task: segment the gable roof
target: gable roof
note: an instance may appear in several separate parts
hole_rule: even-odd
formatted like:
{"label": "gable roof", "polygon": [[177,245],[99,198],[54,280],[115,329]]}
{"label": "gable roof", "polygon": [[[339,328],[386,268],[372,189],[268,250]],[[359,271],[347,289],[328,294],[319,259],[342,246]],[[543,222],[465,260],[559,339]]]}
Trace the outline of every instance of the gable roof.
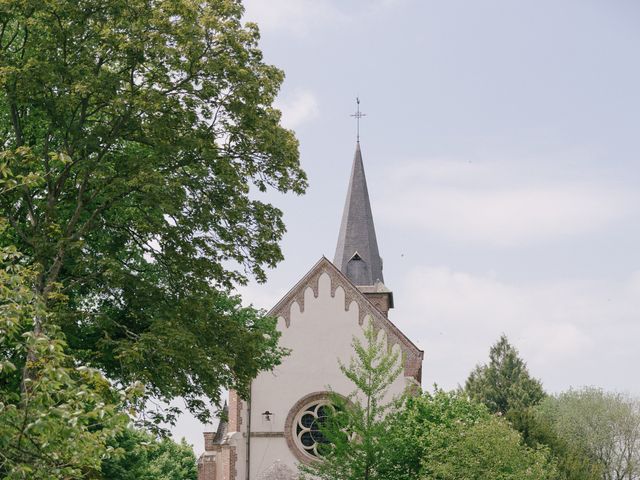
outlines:
{"label": "gable roof", "polygon": [[[286,327],[290,328],[291,318],[291,309],[294,303],[298,304],[301,312],[304,312],[304,294],[307,288],[311,288],[316,299],[318,295],[318,280],[324,272],[331,278],[330,296],[334,297],[338,286],[342,287],[345,293],[345,311],[349,310],[351,303],[355,301],[358,305],[358,321],[361,326],[366,316],[370,315],[375,329],[382,329],[386,332],[389,345],[398,344],[405,355],[405,375],[419,379],[424,352],[417,347],[399,328],[377,309],[349,278],[344,274],[331,262],[324,255],[309,271],[268,313],[269,316],[282,317],[285,321]],[[406,367],[410,362],[411,368]]]}

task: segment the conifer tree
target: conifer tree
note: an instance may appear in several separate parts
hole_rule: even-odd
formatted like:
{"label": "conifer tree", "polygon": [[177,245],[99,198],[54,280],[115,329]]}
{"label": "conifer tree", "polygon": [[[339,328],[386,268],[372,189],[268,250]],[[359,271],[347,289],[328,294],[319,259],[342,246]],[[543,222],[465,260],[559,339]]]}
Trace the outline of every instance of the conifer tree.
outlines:
{"label": "conifer tree", "polygon": [[584,450],[577,444],[565,441],[553,429],[549,424],[549,419],[540,413],[538,406],[546,397],[540,381],[530,376],[526,364],[520,357],[516,348],[511,345],[506,336],[502,335],[499,340],[490,350],[490,360],[488,364],[477,366],[467,379],[464,392],[473,400],[483,403],[491,413],[504,415],[514,429],[519,431],[525,444],[532,448],[548,448],[555,459],[557,466],[557,478],[564,480],[595,480],[598,476],[598,467],[585,456]]}
{"label": "conifer tree", "polygon": [[490,412],[506,415],[512,410],[520,410],[537,404],[546,396],[540,381],[530,376],[526,364],[519,356],[517,349],[510,344],[506,336],[502,335],[497,343],[491,347],[489,364],[479,365],[472,372],[466,381],[465,390],[469,397],[486,405]]}

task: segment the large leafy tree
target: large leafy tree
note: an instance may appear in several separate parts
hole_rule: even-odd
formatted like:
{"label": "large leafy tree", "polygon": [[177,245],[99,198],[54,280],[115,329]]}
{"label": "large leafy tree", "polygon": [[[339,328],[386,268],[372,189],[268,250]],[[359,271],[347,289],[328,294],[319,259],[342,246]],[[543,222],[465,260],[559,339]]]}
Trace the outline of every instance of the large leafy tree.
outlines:
{"label": "large leafy tree", "polygon": [[466,426],[470,426],[482,419],[489,418],[486,408],[481,404],[470,401],[459,394],[441,391],[437,389],[433,394],[425,392],[420,395],[408,397],[403,408],[390,417],[387,422],[389,430],[384,443],[384,451],[381,464],[381,477],[402,480],[412,480],[420,477],[423,471],[423,461],[426,451],[433,448],[432,430],[438,430],[449,431],[456,423]]}
{"label": "large leafy tree", "polygon": [[502,335],[498,342],[490,348],[490,360],[488,364],[477,366],[470,374],[465,385],[465,391],[471,398],[486,405],[490,412],[508,415],[510,411],[522,409],[536,405],[545,397],[541,382],[530,375],[525,362],[521,359],[516,348],[511,345],[506,336]]}
{"label": "large leafy tree", "polygon": [[[31,288],[50,314],[34,317],[33,332],[36,337],[45,330],[44,321],[59,325],[66,337],[70,354],[82,363],[102,369],[118,386],[144,381],[150,395],[167,401],[181,395],[191,411],[206,419],[202,394],[218,404],[220,387],[243,390],[260,369],[269,369],[281,358],[274,321],[251,308],[245,308],[228,291],[251,276],[265,280],[265,268],[274,266],[282,257],[278,243],[285,229],[278,209],[257,199],[253,192],[268,190],[303,192],[307,184],[298,162],[297,143],[292,133],[279,126],[280,114],[272,105],[284,75],[262,61],[256,25],[241,23],[242,7],[238,0],[7,0],[0,3],[0,169],[5,188],[0,197],[0,214],[11,226],[0,234],[0,245],[15,245],[37,274]],[[69,300],[55,309],[50,295],[56,289]],[[26,364],[25,379],[34,375]]]}
{"label": "large leafy tree", "polygon": [[555,427],[553,418],[542,408],[549,400],[548,396],[539,406],[518,410],[512,410],[509,415],[509,421],[514,428],[520,431],[526,444],[534,448],[540,446],[547,447],[556,459],[558,470],[558,480],[600,480],[602,469],[598,461],[589,455],[587,449],[580,443],[561,435]]}
{"label": "large leafy tree", "polygon": [[[118,434],[125,429],[131,419],[124,412],[134,399],[135,389],[127,396],[113,390],[107,379],[96,370],[77,365],[65,352],[65,343],[57,328],[45,322],[40,335],[33,335],[33,322],[35,317],[46,318],[47,312],[41,299],[33,291],[32,286],[36,273],[33,268],[22,264],[23,257],[12,247],[0,247],[0,477],[7,480],[27,479],[98,478],[103,458],[111,452],[110,444]],[[22,382],[24,388],[19,388],[21,378],[19,365],[24,363],[29,351],[38,358],[31,366],[31,375]]]}
{"label": "large leafy tree", "polygon": [[437,429],[432,432],[431,448],[427,449],[422,464],[423,475],[419,478],[446,480],[456,480],[466,478],[477,480],[556,480],[556,470],[547,449],[532,449],[522,444],[520,434],[505,421],[496,417],[492,417],[472,425],[455,424],[451,429],[441,430]]}
{"label": "large leafy tree", "polygon": [[118,453],[103,460],[101,467],[101,474],[103,478],[111,480],[197,480],[197,470],[196,459],[191,446],[183,440],[178,444],[169,438],[159,439],[144,431],[130,428],[120,433],[109,445]]}
{"label": "large leafy tree", "polygon": [[429,479],[453,480],[462,479],[492,480],[497,479],[519,480],[523,479],[538,480],[555,478],[555,465],[546,448],[531,448],[524,444],[519,433],[504,419],[491,415],[485,406],[470,400],[463,393],[437,390],[434,394],[427,393],[408,398],[405,407],[388,419],[388,433],[383,451],[379,478],[393,478],[398,480]]}
{"label": "large leafy tree", "polygon": [[539,413],[549,420],[559,437],[570,444],[579,446],[588,458],[600,466],[599,477],[603,480],[633,480],[640,479],[640,400],[620,393],[608,392],[595,388],[589,387],[577,390],[572,390],[547,398],[538,408]]}

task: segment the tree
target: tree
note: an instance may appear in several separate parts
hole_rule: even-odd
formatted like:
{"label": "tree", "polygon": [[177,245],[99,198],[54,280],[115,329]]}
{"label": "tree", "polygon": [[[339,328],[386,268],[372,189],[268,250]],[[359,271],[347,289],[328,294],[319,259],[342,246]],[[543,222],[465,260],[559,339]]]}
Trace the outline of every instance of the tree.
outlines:
{"label": "tree", "polygon": [[547,449],[532,449],[522,444],[521,435],[502,419],[495,417],[490,417],[473,425],[455,424],[451,429],[433,429],[430,440],[431,448],[427,449],[422,460],[422,474],[420,478],[446,480],[472,479],[477,480],[534,480],[555,479],[555,468]]}
{"label": "tree", "polygon": [[537,406],[510,412],[508,419],[512,426],[521,433],[525,443],[532,448],[547,447],[553,455],[556,461],[558,469],[558,480],[598,480],[602,478],[602,467],[595,459],[591,458],[581,444],[567,439],[560,435],[556,430],[550,418]]}
{"label": "tree", "polygon": [[597,464],[589,459],[579,445],[559,437],[547,419],[534,408],[546,397],[540,381],[530,376],[525,363],[519,356],[518,352],[509,342],[506,336],[502,335],[498,342],[491,347],[489,365],[478,365],[466,380],[465,391],[469,397],[486,405],[490,412],[503,415],[522,436],[525,444],[533,448],[549,448],[557,463],[559,479],[567,480],[594,480],[599,478],[599,469]]}
{"label": "tree", "polygon": [[436,388],[433,394],[425,391],[421,395],[408,397],[403,408],[391,415],[387,422],[389,430],[384,443],[384,454],[382,455],[381,478],[392,478],[396,480],[413,480],[421,477],[423,470],[423,463],[426,453],[432,446],[432,439],[431,432],[435,429],[450,430],[456,422],[466,426],[472,425],[481,419],[485,419],[489,416],[486,407],[454,392],[445,392]]}
{"label": "tree", "polygon": [[640,400],[621,394],[608,392],[595,388],[584,388],[579,390],[570,390],[559,395],[547,398],[539,407],[540,413],[550,420],[557,434],[568,443],[579,445],[593,461],[598,462],[602,467],[601,476],[602,480],[635,480],[640,478]]}
{"label": "tree", "polygon": [[406,395],[394,402],[383,403],[385,392],[401,371],[396,368],[397,357],[388,351],[385,342],[378,340],[375,331],[370,327],[365,331],[366,345],[354,340],[355,355],[348,367],[341,365],[342,371],[358,388],[347,400],[336,395],[333,401],[334,409],[329,411],[319,429],[326,440],[321,449],[322,459],[308,465],[299,466],[302,472],[315,478],[338,480],[404,480],[427,479],[452,480],[466,479],[491,480],[549,480],[557,478],[554,460],[545,446],[531,448],[523,443],[521,435],[504,419],[491,414],[485,405],[471,400],[462,392],[445,392],[437,389],[433,395],[429,393]]}
{"label": "tree", "polygon": [[113,447],[119,451],[119,455],[113,455],[102,462],[101,473],[103,478],[111,480],[197,480],[197,470],[196,459],[191,446],[183,440],[178,444],[169,438],[159,439],[144,431],[131,428],[121,433],[111,443]]}
{"label": "tree", "polygon": [[[279,209],[256,198],[255,191],[303,192],[306,186],[293,133],[279,126],[280,112],[271,106],[284,75],[262,61],[256,25],[240,23],[243,9],[238,0],[6,0],[0,6],[0,175],[7,186],[0,196],[0,213],[11,225],[0,234],[0,246],[15,245],[36,275],[32,287],[48,314],[33,318],[34,339],[56,324],[65,335],[69,354],[79,363],[101,369],[117,386],[145,382],[148,394],[165,401],[183,396],[189,410],[205,421],[209,415],[201,396],[219,405],[221,388],[233,388],[243,393],[252,377],[277,363],[285,352],[277,346],[276,321],[251,308],[244,308],[229,289],[253,276],[263,282],[266,268],[273,267],[282,257],[278,244],[285,230]],[[56,304],[51,294],[57,290],[67,297],[65,304]],[[24,379],[34,376],[27,362]]]}
{"label": "tree", "polygon": [[402,367],[399,361],[399,354],[388,349],[386,337],[378,338],[378,333],[370,323],[364,331],[365,343],[361,342],[356,336],[353,340],[354,356],[348,365],[339,364],[342,372],[357,388],[346,398],[334,394],[332,399],[333,409],[329,409],[328,414],[320,429],[326,441],[321,451],[323,459],[308,465],[300,464],[301,473],[328,480],[370,480],[383,478],[379,472],[385,440],[388,430],[386,418],[399,401],[385,401],[385,397],[391,385],[401,373]]}
{"label": "tree", "polygon": [[523,444],[521,437],[504,419],[492,416],[484,405],[470,400],[461,392],[446,392],[437,389],[433,394],[426,392],[419,396],[409,397],[404,407],[388,419],[389,428],[383,452],[379,478],[391,478],[395,480],[432,479],[446,480],[469,479],[487,480],[502,479],[554,479],[555,469],[553,461],[546,448],[531,448]]}
{"label": "tree", "polygon": [[473,399],[486,405],[490,412],[508,415],[510,411],[523,409],[536,405],[546,396],[539,380],[531,377],[523,360],[519,357],[518,352],[509,342],[506,336],[502,335],[498,342],[490,348],[490,360],[488,365],[478,365],[467,379],[465,386],[465,392]]}
{"label": "tree", "polygon": [[[22,264],[22,257],[13,247],[0,248],[0,477],[6,479],[55,479],[90,478],[99,471],[101,460],[112,452],[109,443],[131,421],[124,411],[135,399],[114,391],[105,377],[96,370],[77,365],[65,352],[66,345],[58,330],[45,321],[40,336],[33,335],[33,318],[46,318],[46,312],[41,298],[35,295],[31,287],[36,275],[33,268]],[[37,361],[30,366],[31,374],[21,390],[21,372],[17,365],[25,364],[28,351],[37,355]]]}

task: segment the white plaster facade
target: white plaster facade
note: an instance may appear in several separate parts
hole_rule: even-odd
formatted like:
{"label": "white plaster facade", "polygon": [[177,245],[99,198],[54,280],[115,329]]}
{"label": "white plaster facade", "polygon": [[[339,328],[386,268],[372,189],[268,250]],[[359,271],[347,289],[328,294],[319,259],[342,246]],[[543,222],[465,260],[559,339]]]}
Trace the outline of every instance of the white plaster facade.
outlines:
{"label": "white plaster facade", "polygon": [[[278,318],[278,328],[282,333],[280,345],[292,351],[274,371],[261,373],[253,382],[251,388],[251,403],[240,401],[232,391],[229,407],[229,429],[221,450],[233,448],[236,460],[229,470],[216,464],[216,476],[201,480],[252,480],[262,478],[275,465],[283,465],[295,472],[302,455],[287,437],[286,420],[296,403],[310,394],[332,391],[346,396],[354,390],[354,385],[340,372],[338,360],[348,364],[353,355],[352,341],[354,337],[364,339],[363,328],[369,321],[386,338],[390,347],[401,353],[405,367],[405,375],[401,375],[389,389],[389,398],[400,394],[409,386],[420,382],[422,353],[335,266],[324,257],[312,269],[270,313]],[[250,439],[250,458],[247,464],[247,439]],[[250,424],[250,437],[246,434]],[[251,471],[247,477],[247,466]]]}

